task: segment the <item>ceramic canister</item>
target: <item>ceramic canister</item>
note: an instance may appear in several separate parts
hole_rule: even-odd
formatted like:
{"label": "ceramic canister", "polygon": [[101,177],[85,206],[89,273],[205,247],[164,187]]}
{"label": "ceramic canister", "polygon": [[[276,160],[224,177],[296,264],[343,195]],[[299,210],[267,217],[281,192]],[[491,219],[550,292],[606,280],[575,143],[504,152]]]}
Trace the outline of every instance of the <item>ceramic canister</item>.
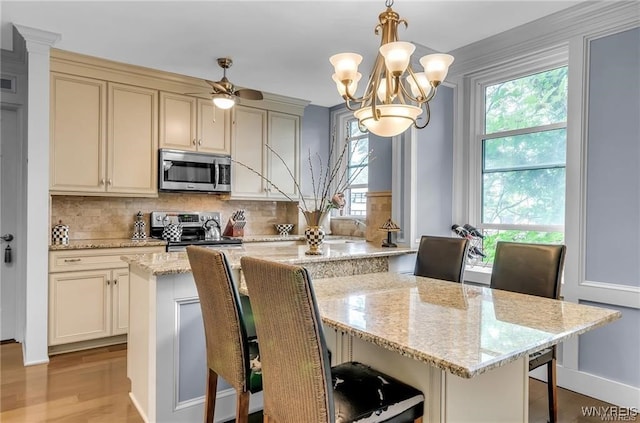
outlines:
{"label": "ceramic canister", "polygon": [[52,244],[57,245],[69,245],[69,226],[62,224],[62,221],[58,221],[60,222],[52,228]]}

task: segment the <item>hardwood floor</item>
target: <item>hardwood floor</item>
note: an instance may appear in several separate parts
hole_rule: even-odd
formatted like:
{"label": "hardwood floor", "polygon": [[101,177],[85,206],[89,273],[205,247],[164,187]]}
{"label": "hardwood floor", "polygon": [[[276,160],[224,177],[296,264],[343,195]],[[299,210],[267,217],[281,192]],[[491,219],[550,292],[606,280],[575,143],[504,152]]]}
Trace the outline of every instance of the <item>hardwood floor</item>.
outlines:
{"label": "hardwood floor", "polygon": [[[126,344],[52,356],[49,364],[26,367],[22,366],[22,355],[20,343],[0,344],[0,423],[62,422],[67,423],[144,423],[128,398],[129,382],[126,376]],[[559,388],[558,392],[559,408],[559,421],[569,423],[592,423],[603,421],[598,417],[582,417],[582,407],[611,405],[601,401]],[[541,423],[547,421],[546,387],[544,383],[530,379],[530,423]],[[258,414],[251,416],[251,422],[261,422]]]}

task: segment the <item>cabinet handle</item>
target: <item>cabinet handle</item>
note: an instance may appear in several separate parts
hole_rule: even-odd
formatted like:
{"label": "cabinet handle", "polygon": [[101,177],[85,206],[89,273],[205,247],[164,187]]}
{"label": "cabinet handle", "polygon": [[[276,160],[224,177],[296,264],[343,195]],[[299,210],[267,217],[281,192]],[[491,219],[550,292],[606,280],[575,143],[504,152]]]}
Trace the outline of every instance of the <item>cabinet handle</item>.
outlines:
{"label": "cabinet handle", "polygon": [[64,259],[64,262],[68,263],[75,262],[79,262],[82,260],[79,258],[76,258],[72,259]]}
{"label": "cabinet handle", "polygon": [[193,139],[192,143],[195,147],[196,143],[196,139]]}
{"label": "cabinet handle", "polygon": [[107,285],[110,285],[110,280],[106,279],[108,280],[106,281]]}
{"label": "cabinet handle", "polygon": [[117,285],[117,279],[113,281],[114,285]]}

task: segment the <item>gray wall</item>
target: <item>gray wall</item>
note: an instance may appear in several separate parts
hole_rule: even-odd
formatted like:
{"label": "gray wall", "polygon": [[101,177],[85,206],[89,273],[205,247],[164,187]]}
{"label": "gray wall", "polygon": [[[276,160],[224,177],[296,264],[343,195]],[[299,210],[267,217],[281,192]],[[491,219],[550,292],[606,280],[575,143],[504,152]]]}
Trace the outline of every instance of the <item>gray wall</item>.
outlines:
{"label": "gray wall", "polygon": [[369,183],[368,192],[391,191],[392,185],[392,140],[386,137],[382,137],[369,133],[369,147],[372,152],[373,159],[369,166],[368,185]]}
{"label": "gray wall", "polygon": [[[595,40],[591,43],[589,75],[589,107],[586,220],[586,280],[640,287],[640,47],[640,29],[637,28]],[[580,337],[579,370],[635,386],[640,387],[640,338],[638,330],[640,323],[640,310],[599,304],[622,311],[622,320]]]}
{"label": "gray wall", "polygon": [[606,282],[636,286],[640,285],[640,79],[640,28],[630,30],[591,42],[590,60],[588,149],[587,170],[587,184],[586,279],[592,281]]}
{"label": "gray wall", "polygon": [[312,187],[311,174],[308,159],[310,153],[314,166],[317,162],[316,154],[320,156],[325,166],[328,161],[330,137],[330,117],[329,108],[313,105],[309,105],[305,109],[301,124],[300,157],[300,182],[302,193],[306,196],[312,196]]}
{"label": "gray wall", "polygon": [[429,125],[424,129],[417,131],[417,217],[417,235],[453,236],[450,229],[452,225],[453,166],[453,89],[442,85],[430,105],[431,111],[431,119]]}

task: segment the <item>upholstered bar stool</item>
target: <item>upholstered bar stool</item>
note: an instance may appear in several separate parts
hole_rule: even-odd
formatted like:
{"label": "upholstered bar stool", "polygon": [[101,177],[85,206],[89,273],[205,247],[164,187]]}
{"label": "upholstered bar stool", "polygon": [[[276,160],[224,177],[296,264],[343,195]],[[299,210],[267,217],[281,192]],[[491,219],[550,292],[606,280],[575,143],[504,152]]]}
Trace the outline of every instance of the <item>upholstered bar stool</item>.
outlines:
{"label": "upholstered bar stool", "polygon": [[[558,299],[560,294],[561,280],[566,249],[564,245],[533,244],[508,242],[497,242],[490,284],[491,288],[550,298]],[[556,355],[556,345],[529,355],[529,371],[533,370],[543,365],[547,364],[547,379],[549,418],[551,423],[555,423],[557,419]]]}
{"label": "upholstered bar stool", "polygon": [[243,256],[241,263],[253,310],[257,334],[260,340],[262,371],[264,387],[264,423],[307,423],[388,422],[393,423],[422,421],[425,396],[418,390],[360,363],[350,362],[330,367],[322,324],[309,274],[305,268]]}
{"label": "upholstered bar stool", "polygon": [[250,392],[262,391],[262,379],[260,370],[258,345],[257,340],[248,338],[237,288],[233,280],[226,257],[220,251],[194,246],[190,246],[186,249],[198,292],[203,319],[206,342],[207,365],[208,367],[204,423],[213,423],[214,416],[218,377],[221,377],[235,389],[237,394],[236,415],[236,422],[247,423]]}
{"label": "upholstered bar stool", "polygon": [[416,260],[414,275],[456,282],[462,282],[465,262],[469,245],[469,240],[465,238],[457,238],[430,236],[423,235],[421,238]]}

